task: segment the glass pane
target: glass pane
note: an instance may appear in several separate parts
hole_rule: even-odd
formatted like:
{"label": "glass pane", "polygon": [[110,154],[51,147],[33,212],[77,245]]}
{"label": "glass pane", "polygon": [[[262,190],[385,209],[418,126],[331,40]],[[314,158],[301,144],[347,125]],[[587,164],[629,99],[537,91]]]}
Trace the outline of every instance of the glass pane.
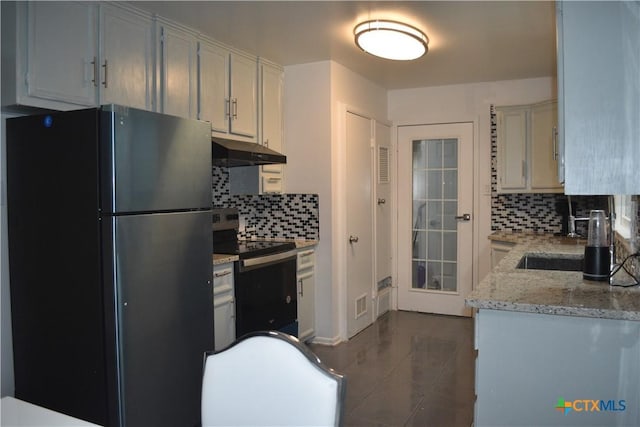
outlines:
{"label": "glass pane", "polygon": [[413,206],[414,206],[413,211],[413,224],[414,229],[419,229],[423,230],[426,229],[427,225],[426,205],[426,201],[421,200],[415,201],[414,199]]}
{"label": "glass pane", "polygon": [[442,232],[428,232],[428,238],[427,259],[432,260],[442,260]]}
{"label": "glass pane", "polygon": [[426,142],[418,140],[419,141],[413,141],[413,169],[426,169]]}
{"label": "glass pane", "polygon": [[444,232],[443,235],[443,259],[450,261],[457,261],[457,232]]}
{"label": "glass pane", "polygon": [[443,279],[443,290],[453,292],[457,290],[457,280],[456,276],[457,264],[455,263],[443,263],[442,269],[443,275],[442,273]]}
{"label": "glass pane", "polygon": [[440,262],[427,262],[427,281],[426,283],[427,289],[438,290],[442,289],[441,264]]}
{"label": "glass pane", "polygon": [[427,199],[442,199],[442,172],[443,171],[439,170],[434,171],[430,170],[427,173]]}
{"label": "glass pane", "polygon": [[444,206],[442,222],[442,228],[445,230],[457,230],[457,221],[455,217],[457,214],[457,202],[450,202],[448,201],[443,203]]}
{"label": "glass pane", "polygon": [[438,140],[428,140],[427,143],[428,144],[427,151],[428,154],[427,163],[429,169],[442,169],[442,141]]}
{"label": "glass pane", "polygon": [[415,288],[424,289],[426,280],[426,269],[424,261],[413,261],[412,266],[412,287]]}
{"label": "glass pane", "polygon": [[414,170],[413,175],[413,200],[420,199],[426,199],[426,172],[422,170]]}
{"label": "glass pane", "polygon": [[414,231],[413,236],[413,246],[412,255],[414,259],[421,259],[423,260],[427,258],[427,233],[423,231]]}
{"label": "glass pane", "polygon": [[443,173],[443,199],[457,199],[457,170],[444,170]]}
{"label": "glass pane", "polygon": [[413,141],[413,183],[412,288],[417,289],[425,289],[451,292],[457,290],[457,221],[455,217],[458,213],[458,184],[457,180],[458,146],[458,139],[432,140]]}
{"label": "glass pane", "polygon": [[429,229],[435,229],[439,230],[442,229],[442,202],[438,201],[428,201],[428,208],[427,225]]}
{"label": "glass pane", "polygon": [[443,141],[443,168],[457,168],[457,139],[448,139]]}

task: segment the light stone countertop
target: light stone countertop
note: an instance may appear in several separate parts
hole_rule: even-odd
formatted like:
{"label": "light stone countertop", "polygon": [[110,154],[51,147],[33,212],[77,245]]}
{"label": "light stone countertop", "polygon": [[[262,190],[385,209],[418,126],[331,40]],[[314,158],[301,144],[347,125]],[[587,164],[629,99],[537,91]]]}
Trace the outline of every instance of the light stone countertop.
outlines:
{"label": "light stone countertop", "polygon": [[213,260],[213,265],[219,265],[237,261],[239,259],[238,255],[224,254],[213,254],[212,258]]}
{"label": "light stone countertop", "polygon": [[534,234],[497,232],[490,236],[491,240],[506,241],[516,244],[492,271],[466,299],[466,304],[474,308],[549,314],[640,321],[640,288],[637,286],[630,288],[615,287],[603,282],[583,281],[582,272],[516,269],[516,265],[525,253],[546,253],[583,254],[585,241],[553,236],[548,234]]}

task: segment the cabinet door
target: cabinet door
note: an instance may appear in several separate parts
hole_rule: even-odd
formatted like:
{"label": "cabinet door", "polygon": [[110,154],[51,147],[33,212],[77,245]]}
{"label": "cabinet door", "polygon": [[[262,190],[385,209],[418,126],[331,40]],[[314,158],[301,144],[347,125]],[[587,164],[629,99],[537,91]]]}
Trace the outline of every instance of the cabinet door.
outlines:
{"label": "cabinet door", "polygon": [[27,7],[28,24],[27,83],[27,96],[83,106],[92,106],[96,105],[97,83],[97,49],[96,36],[97,32],[95,4],[74,2],[28,2]]}
{"label": "cabinet door", "polygon": [[261,64],[261,102],[262,144],[281,153],[283,146],[283,71],[277,67],[265,64]]}
{"label": "cabinet door", "polygon": [[161,60],[161,88],[162,112],[172,115],[197,119],[197,41],[195,36],[186,30],[171,25],[163,24],[161,30],[162,55]]}
{"label": "cabinet door", "polygon": [[298,273],[298,325],[299,331],[298,335],[299,339],[303,341],[313,336],[315,327],[314,322],[315,317],[314,294],[314,270],[312,269]]}
{"label": "cabinet door", "polygon": [[557,123],[557,103],[552,102],[533,105],[531,109],[531,123],[530,127],[531,135],[531,190],[551,190],[555,189],[560,190],[563,188],[558,179],[558,161],[556,133]]}
{"label": "cabinet door", "polygon": [[235,339],[235,306],[233,296],[233,294],[228,294],[214,298],[214,334],[215,342],[214,347],[216,351],[220,351],[232,343]]}
{"label": "cabinet door", "polygon": [[151,18],[129,11],[107,5],[101,5],[100,23],[101,27],[101,77],[100,81],[101,95],[100,104],[114,103],[152,111],[153,51],[152,24]]}
{"label": "cabinet door", "polygon": [[497,143],[498,179],[498,190],[523,190],[527,188],[526,176],[527,118],[527,109],[519,108],[506,108],[497,110],[498,127],[497,132]]}
{"label": "cabinet door", "polygon": [[200,41],[199,46],[198,89],[199,119],[211,123],[212,130],[218,132],[227,133],[229,124],[229,54],[228,50],[211,43]]}
{"label": "cabinet door", "polygon": [[[279,152],[283,152],[283,72],[281,68],[269,64],[261,63],[260,68],[261,83],[260,110],[261,136],[261,143],[266,146]],[[283,165],[266,165],[262,167],[263,175],[263,179],[272,181],[277,178],[280,185],[278,192],[282,192],[282,179]],[[263,181],[263,192],[268,192]]]}
{"label": "cabinet door", "polygon": [[231,104],[231,112],[230,133],[257,139],[257,63],[255,58],[251,58],[237,53],[232,53],[230,57],[230,82]]}
{"label": "cabinet door", "polygon": [[235,339],[235,309],[233,263],[214,266],[213,279],[214,331],[215,350],[219,351],[232,343]]}
{"label": "cabinet door", "polygon": [[640,20],[640,2],[583,2],[563,1],[556,3],[558,10],[557,20],[558,30],[558,86],[562,123],[559,137],[564,139],[565,193],[572,194],[606,195],[611,194],[640,194],[640,185],[637,170],[640,153],[640,120]]}

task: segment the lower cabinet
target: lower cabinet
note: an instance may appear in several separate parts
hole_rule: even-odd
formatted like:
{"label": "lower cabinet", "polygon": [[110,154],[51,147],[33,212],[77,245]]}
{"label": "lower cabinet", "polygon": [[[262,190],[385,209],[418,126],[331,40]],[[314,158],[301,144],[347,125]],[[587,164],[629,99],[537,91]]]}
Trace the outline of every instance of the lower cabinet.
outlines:
{"label": "lower cabinet", "polygon": [[297,296],[298,318],[298,338],[302,341],[307,341],[315,336],[315,303],[314,299],[315,291],[315,251],[312,249],[303,249],[298,252],[297,265]]}
{"label": "lower cabinet", "polygon": [[213,290],[214,318],[214,325],[215,351],[220,351],[232,343],[235,339],[235,310],[234,287],[234,263],[224,263],[226,264],[214,265]]}
{"label": "lower cabinet", "polygon": [[640,395],[640,322],[636,321],[480,309],[475,318],[476,329],[475,346],[477,350],[476,369],[476,395],[474,423],[475,427],[500,425],[507,426],[525,425],[546,426],[640,426],[640,408],[638,404]]}

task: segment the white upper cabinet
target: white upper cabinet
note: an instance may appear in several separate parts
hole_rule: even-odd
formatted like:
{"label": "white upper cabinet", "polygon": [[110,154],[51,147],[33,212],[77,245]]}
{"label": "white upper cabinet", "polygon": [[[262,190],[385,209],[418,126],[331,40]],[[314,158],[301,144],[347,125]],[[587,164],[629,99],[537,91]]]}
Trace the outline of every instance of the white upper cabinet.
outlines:
{"label": "white upper cabinet", "polygon": [[99,84],[101,92],[101,104],[113,103],[146,110],[154,110],[153,99],[154,47],[151,17],[129,10],[107,4],[100,4],[100,55],[101,59],[100,68],[102,77]]}
{"label": "white upper cabinet", "polygon": [[283,101],[284,79],[284,70],[279,66],[260,59],[260,72],[261,82],[260,87],[261,91],[260,104],[261,130],[261,144],[277,151],[282,151],[283,147]]}
{"label": "white upper cabinet", "polygon": [[199,85],[198,94],[199,118],[212,124],[213,133],[230,138],[256,142],[258,137],[257,68],[257,58],[237,52],[201,35],[199,42],[199,62],[198,77]]}
{"label": "white upper cabinet", "polygon": [[530,187],[533,192],[563,192],[563,187],[558,178],[558,162],[557,129],[558,118],[556,101],[551,101],[532,105],[530,112],[530,173]]}
{"label": "white upper cabinet", "polygon": [[230,123],[230,133],[249,137],[253,139],[257,139],[257,93],[257,58],[234,52],[230,56],[230,114],[231,118]]}
{"label": "white upper cabinet", "polygon": [[99,77],[97,73],[97,5],[93,3],[67,2],[63,3],[53,2],[2,2],[3,75],[2,88],[3,105],[15,105],[67,110],[96,105],[97,99],[97,84]]}
{"label": "white upper cabinet", "polygon": [[560,154],[564,156],[564,171],[565,193],[570,194],[640,194],[640,182],[637,171],[640,155],[640,2],[564,2],[557,2],[559,128]]}
{"label": "white upper cabinet", "polygon": [[13,3],[3,2],[3,97],[2,104],[64,110],[95,106],[107,103],[114,103],[146,109],[153,109],[153,63],[152,24],[150,16],[123,5],[116,6],[87,2],[27,2]]}
{"label": "white upper cabinet", "polygon": [[198,91],[199,119],[205,121],[210,122],[213,131],[224,133],[228,132],[229,118],[229,51],[213,42],[201,38],[198,45],[198,56],[199,60],[198,73]]}
{"label": "white upper cabinet", "polygon": [[[283,131],[283,112],[284,70],[279,66],[261,59],[260,64],[260,98],[259,102],[260,108],[260,144],[279,152],[284,152]],[[261,193],[284,193],[284,182],[283,165],[262,165],[261,184]]]}
{"label": "white upper cabinet", "polygon": [[558,159],[556,139],[557,129],[557,104],[554,100],[535,104],[503,107],[496,107],[497,121],[497,189],[499,193],[535,193],[562,192],[563,188],[558,179],[557,165]]}
{"label": "white upper cabinet", "polygon": [[197,35],[188,29],[158,17],[157,22],[157,33],[159,37],[159,91],[158,96],[161,101],[159,107],[160,111],[166,114],[197,119]]}
{"label": "white upper cabinet", "polygon": [[498,191],[521,191],[526,189],[526,159],[527,137],[527,108],[517,107],[496,107],[497,121],[497,161]]}

